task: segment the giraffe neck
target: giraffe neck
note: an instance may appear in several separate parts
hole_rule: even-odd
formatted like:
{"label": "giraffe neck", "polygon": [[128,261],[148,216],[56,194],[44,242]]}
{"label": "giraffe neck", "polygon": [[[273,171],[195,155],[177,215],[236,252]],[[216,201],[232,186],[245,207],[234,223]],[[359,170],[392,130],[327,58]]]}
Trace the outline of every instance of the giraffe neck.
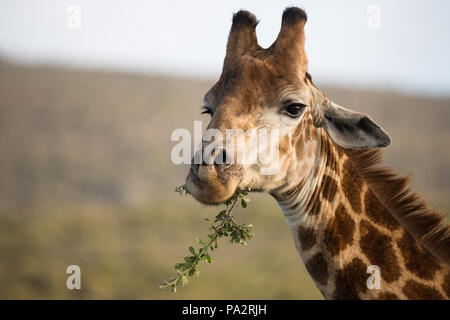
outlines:
{"label": "giraffe neck", "polygon": [[[317,144],[315,166],[307,178],[273,194],[284,213],[293,235],[295,243],[308,271],[326,299],[427,299],[450,298],[450,272],[448,266],[444,265],[416,242],[388,211],[353,167],[349,155],[342,149],[334,144],[320,129],[316,129]],[[367,281],[374,269],[373,265],[380,270],[380,288],[375,287],[376,282],[368,285]]]}

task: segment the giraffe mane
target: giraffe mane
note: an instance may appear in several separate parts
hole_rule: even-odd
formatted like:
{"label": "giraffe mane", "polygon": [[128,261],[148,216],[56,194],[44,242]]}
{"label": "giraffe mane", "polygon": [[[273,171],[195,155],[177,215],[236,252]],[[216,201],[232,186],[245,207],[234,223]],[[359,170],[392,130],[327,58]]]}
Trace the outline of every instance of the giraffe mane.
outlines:
{"label": "giraffe mane", "polygon": [[367,183],[370,189],[396,220],[425,248],[437,258],[450,266],[450,225],[446,222],[445,215],[438,211],[429,208],[425,202],[418,193],[413,191],[409,185],[411,179],[399,174],[392,169],[382,165],[382,159],[383,153],[380,149],[364,150],[352,150],[344,149],[352,164],[355,169]]}

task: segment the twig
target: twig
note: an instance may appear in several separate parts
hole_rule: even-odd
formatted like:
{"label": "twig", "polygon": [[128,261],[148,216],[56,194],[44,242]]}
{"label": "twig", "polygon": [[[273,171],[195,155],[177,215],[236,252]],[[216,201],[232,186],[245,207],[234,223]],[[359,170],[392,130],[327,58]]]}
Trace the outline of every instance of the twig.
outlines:
{"label": "twig", "polygon": [[[236,205],[237,201],[241,198],[241,203],[244,208],[247,206],[248,199],[243,197],[248,194],[248,190],[243,190],[237,189],[235,193],[230,199],[225,202],[227,208],[217,214],[214,221],[210,226],[211,233],[207,235],[209,240],[205,242],[198,237],[195,241],[203,246],[197,251],[190,245],[189,252],[193,255],[184,257],[184,262],[175,264],[176,275],[168,280],[164,281],[160,287],[163,291],[170,288],[175,293],[178,287],[184,287],[188,282],[188,277],[191,277],[195,274],[199,275],[198,265],[200,261],[213,262],[209,254],[209,250],[213,251],[218,248],[217,241],[219,237],[231,237],[230,242],[246,245],[246,240],[251,239],[254,235],[252,230],[253,226],[249,224],[244,224],[240,225],[235,222],[231,214]],[[185,184],[176,188],[175,191],[181,195],[190,193]],[[219,225],[215,225],[218,221],[222,221]]]}

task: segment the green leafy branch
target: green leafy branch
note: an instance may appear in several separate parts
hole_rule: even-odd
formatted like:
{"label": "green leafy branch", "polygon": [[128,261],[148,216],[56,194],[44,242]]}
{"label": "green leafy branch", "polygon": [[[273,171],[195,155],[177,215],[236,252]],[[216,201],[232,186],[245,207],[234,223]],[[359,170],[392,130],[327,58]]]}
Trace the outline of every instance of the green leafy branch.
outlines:
{"label": "green leafy branch", "polygon": [[[247,190],[242,190],[238,188],[233,196],[225,202],[226,208],[218,213],[209,228],[209,233],[206,241],[199,238],[194,239],[201,247],[197,250],[190,246],[188,251],[192,254],[185,257],[183,262],[176,263],[175,266],[176,275],[165,281],[159,286],[163,290],[169,289],[173,292],[177,292],[177,287],[183,287],[188,284],[189,278],[195,274],[199,276],[198,266],[201,261],[212,262],[210,252],[218,248],[218,239],[222,237],[229,237],[230,243],[236,243],[242,245],[246,245],[248,240],[255,236],[252,230],[253,225],[244,223],[240,224],[236,223],[232,215],[232,211],[240,200],[241,206],[246,209],[249,199],[245,197],[249,194]],[[187,195],[190,193],[185,184],[176,188],[175,191],[181,195]],[[205,221],[210,221],[206,217]]]}

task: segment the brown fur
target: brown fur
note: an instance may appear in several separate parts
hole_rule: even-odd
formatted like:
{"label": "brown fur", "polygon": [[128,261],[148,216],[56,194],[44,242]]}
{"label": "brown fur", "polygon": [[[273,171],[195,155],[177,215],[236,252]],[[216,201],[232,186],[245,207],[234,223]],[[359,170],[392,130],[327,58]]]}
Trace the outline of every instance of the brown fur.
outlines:
{"label": "brown fur", "polygon": [[260,48],[257,42],[257,39],[255,29],[258,23],[256,17],[251,13],[245,10],[241,10],[233,16],[233,21],[232,28],[229,35],[227,45],[227,51],[224,66],[230,64],[237,58],[243,55],[248,51],[252,50],[256,50]]}
{"label": "brown fur", "polygon": [[450,300],[450,273],[449,273],[445,276],[444,281],[443,290],[444,290],[447,296],[447,298],[449,298]]}
{"label": "brown fur", "polygon": [[312,216],[318,215],[320,213],[321,205],[320,196],[322,189],[320,188],[316,188],[310,200],[306,209],[306,213],[307,212]]}
{"label": "brown fur", "polygon": [[408,280],[406,284],[403,289],[403,293],[407,296],[408,299],[415,300],[440,300],[445,298],[437,291],[433,288],[426,285],[420,283],[414,280]]}
{"label": "brown fur", "polygon": [[328,250],[331,254],[335,256],[349,245],[352,243],[355,229],[355,223],[347,212],[344,206],[341,204],[336,210],[334,219],[331,219],[325,231],[324,240]]}
{"label": "brown fur", "polygon": [[364,201],[365,205],[365,214],[374,222],[379,225],[383,226],[392,231],[399,229],[400,225],[398,222],[389,212],[384,206],[378,204],[379,202],[371,190],[368,190],[365,195]]}
{"label": "brown fur", "polygon": [[403,256],[405,262],[405,266],[412,272],[418,276],[424,279],[433,279],[436,272],[442,268],[439,264],[436,258],[427,251],[422,248],[420,248],[416,241],[406,232],[405,232],[400,240],[397,244]]}
{"label": "brown fur", "polygon": [[380,294],[378,298],[380,300],[397,300],[401,299],[395,294],[390,292],[384,292]]}
{"label": "brown fur", "polygon": [[341,300],[360,300],[359,293],[367,291],[366,282],[367,276],[366,269],[367,267],[362,260],[358,258],[355,258],[341,270],[338,271],[336,278],[336,290],[334,294],[334,299]]}
{"label": "brown fur", "polygon": [[338,186],[336,180],[328,175],[324,175],[322,183],[323,187],[323,198],[331,202],[334,200],[337,190]]}
{"label": "brown fur", "polygon": [[329,276],[327,263],[322,254],[323,253],[317,253],[306,262],[305,266],[308,271],[314,280],[320,284],[325,285],[327,284],[328,278]]}
{"label": "brown fur", "polygon": [[343,167],[343,171],[342,186],[344,193],[350,204],[352,208],[355,213],[362,213],[362,188],[361,190],[362,182],[361,177],[352,170],[351,163],[348,161],[346,161]]}
{"label": "brown fur", "polygon": [[381,271],[381,277],[388,283],[396,280],[401,276],[400,268],[397,257],[393,248],[392,240],[389,236],[382,233],[375,228],[369,222],[362,220],[359,227],[361,236],[360,243],[361,250],[368,258],[371,264],[380,266]]}
{"label": "brown fur", "polygon": [[314,229],[302,227],[303,226],[299,226],[298,231],[298,238],[300,242],[301,248],[301,249],[305,251],[305,252],[310,250],[315,244],[316,242],[316,238]]}
{"label": "brown fur", "polygon": [[347,150],[346,152],[353,166],[367,183],[375,195],[396,219],[415,239],[435,256],[448,265],[450,265],[450,227],[445,221],[445,216],[437,211],[429,209],[419,195],[411,190],[408,185],[409,179],[395,173],[392,169],[380,166],[382,155],[381,150],[375,149],[376,150],[355,151]]}

